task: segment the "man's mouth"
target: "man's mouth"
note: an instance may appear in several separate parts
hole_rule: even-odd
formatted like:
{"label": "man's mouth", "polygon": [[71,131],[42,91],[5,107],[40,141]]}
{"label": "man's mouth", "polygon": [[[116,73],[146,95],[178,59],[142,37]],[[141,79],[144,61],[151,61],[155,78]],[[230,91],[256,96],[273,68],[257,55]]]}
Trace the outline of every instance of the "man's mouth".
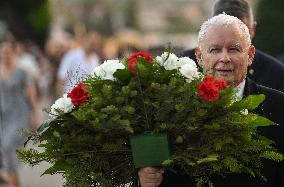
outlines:
{"label": "man's mouth", "polygon": [[234,71],[231,69],[219,69],[215,70],[215,74],[216,73],[220,75],[224,75],[225,76],[230,74]]}
{"label": "man's mouth", "polygon": [[222,72],[232,72],[234,70],[228,69],[223,69],[225,70],[221,69],[223,70],[217,70],[215,71]]}

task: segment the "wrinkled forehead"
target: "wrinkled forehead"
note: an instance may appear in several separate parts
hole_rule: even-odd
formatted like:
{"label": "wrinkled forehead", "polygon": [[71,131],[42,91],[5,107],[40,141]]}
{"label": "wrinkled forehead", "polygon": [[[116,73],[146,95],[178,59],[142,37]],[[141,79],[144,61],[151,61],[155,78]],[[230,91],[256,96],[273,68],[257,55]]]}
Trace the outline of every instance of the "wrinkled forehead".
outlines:
{"label": "wrinkled forehead", "polygon": [[218,38],[224,39],[228,39],[234,37],[234,38],[239,40],[243,39],[241,30],[240,29],[236,24],[225,24],[223,25],[212,25],[208,27],[207,31],[204,36],[204,39],[205,41],[209,39],[213,40],[214,39],[220,39]]}
{"label": "wrinkled forehead", "polygon": [[241,29],[235,24],[221,24],[223,25],[217,24],[219,25],[211,25],[209,26],[204,34],[203,38],[200,42],[200,47],[204,46],[203,47],[211,45],[223,44],[226,43],[232,45],[237,45],[241,46],[242,45],[246,46],[245,38],[242,33]]}

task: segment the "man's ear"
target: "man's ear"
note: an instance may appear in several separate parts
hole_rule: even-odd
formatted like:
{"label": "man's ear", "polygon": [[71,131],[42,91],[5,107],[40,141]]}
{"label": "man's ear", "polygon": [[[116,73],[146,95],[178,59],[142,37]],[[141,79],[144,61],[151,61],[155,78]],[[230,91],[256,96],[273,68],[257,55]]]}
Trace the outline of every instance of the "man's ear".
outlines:
{"label": "man's ear", "polygon": [[248,57],[248,64],[249,66],[252,65],[255,53],[255,48],[252,44],[249,48]]}
{"label": "man's ear", "polygon": [[195,53],[198,65],[202,68],[203,68],[203,64],[204,66],[201,55],[201,51],[200,47],[196,47],[198,48],[195,48]]}

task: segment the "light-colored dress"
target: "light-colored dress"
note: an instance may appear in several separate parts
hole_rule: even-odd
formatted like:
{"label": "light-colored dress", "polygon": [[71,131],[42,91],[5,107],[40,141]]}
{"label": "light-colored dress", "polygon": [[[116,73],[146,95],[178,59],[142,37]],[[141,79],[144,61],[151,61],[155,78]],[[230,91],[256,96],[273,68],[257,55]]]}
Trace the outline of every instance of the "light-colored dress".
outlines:
{"label": "light-colored dress", "polygon": [[24,71],[20,69],[16,69],[9,78],[4,80],[0,80],[0,129],[2,157],[3,170],[4,169],[9,172],[15,170],[18,164],[18,160],[16,156],[16,150],[19,146],[23,146],[25,138],[19,133],[20,129],[26,129],[30,126],[31,118],[30,120],[31,112],[31,107],[26,91],[26,87],[29,81],[28,77]]}

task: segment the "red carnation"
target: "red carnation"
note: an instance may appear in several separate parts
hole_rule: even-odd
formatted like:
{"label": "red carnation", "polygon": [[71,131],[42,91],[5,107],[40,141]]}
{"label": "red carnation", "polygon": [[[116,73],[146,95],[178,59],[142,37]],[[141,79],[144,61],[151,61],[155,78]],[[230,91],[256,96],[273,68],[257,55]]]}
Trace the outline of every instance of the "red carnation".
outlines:
{"label": "red carnation", "polygon": [[147,62],[152,63],[153,59],[152,56],[150,56],[147,52],[141,51],[142,52],[138,52],[136,53],[131,56],[130,57],[128,63],[128,67],[129,71],[133,72],[131,73],[135,73],[137,72],[136,65],[138,61],[138,57],[143,57]]}
{"label": "red carnation", "polygon": [[199,90],[198,96],[210,102],[215,100],[219,98],[219,91],[215,84],[212,82],[208,81],[204,81],[198,84],[198,92]]}
{"label": "red carnation", "polygon": [[227,82],[224,80],[215,80],[215,84],[218,88],[220,90],[227,88],[228,86]]}
{"label": "red carnation", "polygon": [[198,86],[198,92],[199,90],[198,96],[210,102],[211,102],[219,98],[219,91],[228,87],[227,82],[223,80],[218,80],[211,76],[206,76],[203,82],[199,83]]}
{"label": "red carnation", "polygon": [[129,58],[128,64],[128,68],[130,72],[135,73],[136,73],[136,68],[137,58],[131,58],[130,60]]}
{"label": "red carnation", "polygon": [[84,83],[80,82],[79,84],[72,89],[72,91],[67,94],[67,97],[71,98],[71,100],[74,106],[76,106],[80,105],[84,103],[88,100],[89,96],[87,92],[86,91],[87,87]]}

